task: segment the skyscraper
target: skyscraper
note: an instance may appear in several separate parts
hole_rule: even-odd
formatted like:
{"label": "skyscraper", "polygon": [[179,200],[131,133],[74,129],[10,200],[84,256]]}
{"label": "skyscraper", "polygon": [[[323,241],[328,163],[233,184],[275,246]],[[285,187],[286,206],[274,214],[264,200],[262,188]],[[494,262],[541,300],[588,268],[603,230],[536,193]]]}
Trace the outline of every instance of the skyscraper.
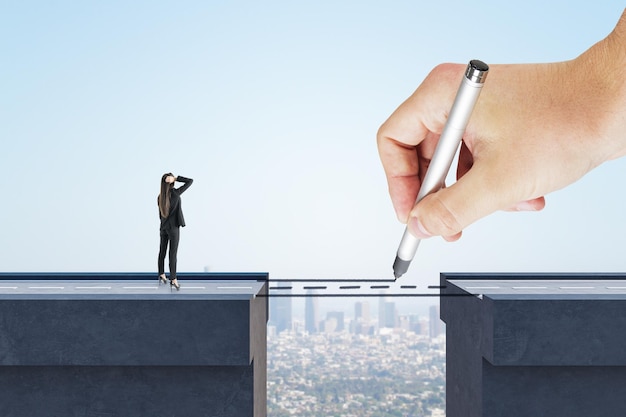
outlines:
{"label": "skyscraper", "polygon": [[390,301],[390,297],[384,296],[385,292],[382,292],[379,298],[378,315],[378,324],[379,329],[387,327],[388,328],[392,328],[396,327],[397,323],[397,314],[395,302]]}
{"label": "skyscraper", "polygon": [[429,334],[430,338],[435,338],[440,335],[443,331],[443,323],[439,317],[439,307],[436,305],[432,305],[429,309]]}
{"label": "skyscraper", "polygon": [[[269,315],[269,324],[276,327],[276,332],[279,333],[285,330],[292,330],[292,301],[291,297],[274,297],[269,300],[270,317]],[[290,295],[292,290],[281,290],[280,294]],[[290,283],[284,283],[278,284],[278,287],[290,287]]]}
{"label": "skyscraper", "polygon": [[318,299],[314,290],[309,290],[306,297],[305,306],[305,330],[309,333],[317,333],[319,329],[319,320],[318,316],[319,312],[318,303]]}
{"label": "skyscraper", "polygon": [[368,334],[373,331],[373,327],[370,322],[370,307],[368,302],[355,302],[355,310],[354,319],[351,323],[350,328],[350,332],[358,334]]}
{"label": "skyscraper", "polygon": [[378,300],[378,320],[379,328],[381,328],[385,327],[387,321],[386,318],[386,304],[388,301],[388,297],[384,297],[384,292],[382,292],[381,295]]}
{"label": "skyscraper", "polygon": [[388,301],[384,303],[384,322],[381,327],[393,328],[397,327],[398,323],[398,316],[395,302]]}
{"label": "skyscraper", "polygon": [[359,321],[360,320],[361,320],[366,323],[369,323],[370,319],[370,314],[369,303],[367,302],[356,302],[355,305],[355,320]]}

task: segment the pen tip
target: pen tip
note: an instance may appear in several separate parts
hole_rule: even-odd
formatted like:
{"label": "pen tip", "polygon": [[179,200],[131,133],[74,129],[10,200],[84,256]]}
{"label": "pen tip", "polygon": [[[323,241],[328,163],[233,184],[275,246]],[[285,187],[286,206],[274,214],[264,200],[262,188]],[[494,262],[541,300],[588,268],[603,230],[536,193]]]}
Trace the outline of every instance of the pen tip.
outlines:
{"label": "pen tip", "polygon": [[394,277],[397,279],[403,275],[407,271],[410,264],[410,261],[405,261],[398,257],[396,257],[393,266]]}

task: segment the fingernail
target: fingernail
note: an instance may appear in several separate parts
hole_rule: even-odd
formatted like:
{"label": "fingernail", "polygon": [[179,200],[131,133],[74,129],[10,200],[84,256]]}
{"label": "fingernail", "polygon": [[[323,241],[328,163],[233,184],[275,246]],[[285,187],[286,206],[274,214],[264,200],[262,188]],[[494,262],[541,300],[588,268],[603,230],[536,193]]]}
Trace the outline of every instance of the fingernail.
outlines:
{"label": "fingernail", "polygon": [[538,210],[536,204],[535,205],[533,201],[524,201],[517,203],[513,208],[517,211],[536,211]]}
{"label": "fingernail", "polygon": [[427,231],[419,220],[419,219],[415,217],[411,217],[408,224],[409,229],[412,234],[419,239],[423,239],[427,238],[432,237],[432,234]]}

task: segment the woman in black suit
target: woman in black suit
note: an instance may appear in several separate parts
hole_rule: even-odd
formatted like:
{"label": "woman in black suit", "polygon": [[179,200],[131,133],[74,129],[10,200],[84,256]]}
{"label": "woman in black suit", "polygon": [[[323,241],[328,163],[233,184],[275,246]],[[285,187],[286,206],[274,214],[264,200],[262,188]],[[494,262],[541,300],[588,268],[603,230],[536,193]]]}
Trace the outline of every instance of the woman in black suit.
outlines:
{"label": "woman in black suit", "polygon": [[[160,248],[158,258],[158,263],[159,283],[167,283],[164,267],[165,256],[169,243],[169,255],[170,285],[179,290],[180,286],[177,280],[176,273],[178,242],[179,244],[179,231],[180,227],[184,227],[185,223],[182,211],[180,195],[190,187],[193,181],[192,179],[174,175],[170,173],[162,175],[160,193],[157,199],[159,209],[160,225]],[[178,188],[174,188],[174,183],[178,181],[184,184]]]}

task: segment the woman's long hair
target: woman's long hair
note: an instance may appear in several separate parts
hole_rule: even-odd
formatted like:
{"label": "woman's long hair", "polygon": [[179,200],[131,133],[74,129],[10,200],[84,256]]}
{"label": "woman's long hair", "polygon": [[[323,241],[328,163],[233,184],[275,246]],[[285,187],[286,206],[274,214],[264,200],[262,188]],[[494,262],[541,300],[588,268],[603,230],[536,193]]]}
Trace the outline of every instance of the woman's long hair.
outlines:
{"label": "woman's long hair", "polygon": [[166,183],[166,177],[174,175],[171,173],[167,173],[162,176],[160,187],[160,193],[158,199],[159,210],[161,217],[166,218],[168,217],[170,210],[170,193],[175,183]]}

